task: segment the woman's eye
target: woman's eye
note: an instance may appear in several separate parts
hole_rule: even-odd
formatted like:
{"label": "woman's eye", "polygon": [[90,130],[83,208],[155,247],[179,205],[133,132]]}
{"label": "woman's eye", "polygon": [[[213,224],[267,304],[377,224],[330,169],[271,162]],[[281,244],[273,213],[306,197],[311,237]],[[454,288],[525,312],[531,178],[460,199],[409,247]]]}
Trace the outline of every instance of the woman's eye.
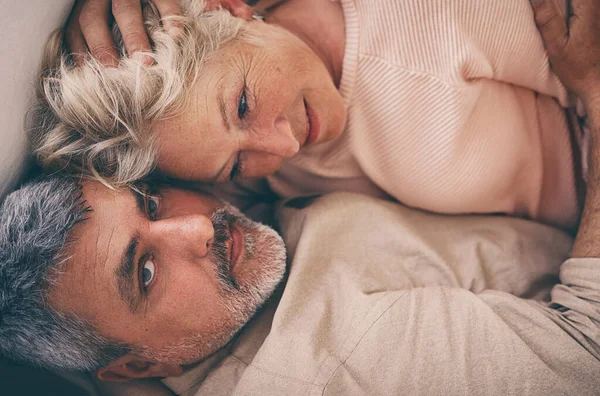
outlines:
{"label": "woman's eye", "polygon": [[160,203],[160,199],[158,196],[154,195],[147,195],[147,200],[146,204],[148,217],[152,220],[156,219]]}
{"label": "woman's eye", "polygon": [[242,165],[241,159],[241,155],[239,152],[234,163],[229,176],[230,181],[232,181],[236,179],[241,175]]}
{"label": "woman's eye", "polygon": [[142,268],[142,272],[141,276],[144,287],[148,287],[152,282],[154,278],[155,274],[155,267],[154,263],[150,260],[147,260]]}
{"label": "woman's eye", "polygon": [[248,109],[248,106],[246,92],[244,89],[239,99],[238,108],[238,118],[243,119]]}

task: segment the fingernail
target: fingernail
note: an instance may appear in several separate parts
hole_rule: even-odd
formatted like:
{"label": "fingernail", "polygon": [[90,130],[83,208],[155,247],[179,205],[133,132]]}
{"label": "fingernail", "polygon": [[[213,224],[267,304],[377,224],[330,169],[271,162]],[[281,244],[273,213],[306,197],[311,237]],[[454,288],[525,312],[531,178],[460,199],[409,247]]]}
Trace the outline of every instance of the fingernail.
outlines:
{"label": "fingernail", "polygon": [[177,40],[177,39],[181,39],[184,35],[184,30],[179,26],[171,26],[168,30],[168,34],[173,38]]}
{"label": "fingernail", "polygon": [[144,65],[148,66],[153,64],[153,58],[145,53],[140,51],[139,51],[137,52],[136,52],[131,55],[131,59],[135,61]]}

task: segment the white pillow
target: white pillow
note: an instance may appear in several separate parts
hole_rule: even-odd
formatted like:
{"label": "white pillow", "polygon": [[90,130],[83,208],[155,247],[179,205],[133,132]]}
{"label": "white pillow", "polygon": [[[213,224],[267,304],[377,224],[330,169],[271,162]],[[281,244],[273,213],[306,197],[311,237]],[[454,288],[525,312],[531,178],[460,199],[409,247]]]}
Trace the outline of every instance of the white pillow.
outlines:
{"label": "white pillow", "polygon": [[35,81],[44,45],[50,33],[64,23],[73,4],[74,0],[0,0],[0,198],[12,190],[22,173],[28,157],[27,150],[27,139],[24,122],[24,118],[33,98]]}

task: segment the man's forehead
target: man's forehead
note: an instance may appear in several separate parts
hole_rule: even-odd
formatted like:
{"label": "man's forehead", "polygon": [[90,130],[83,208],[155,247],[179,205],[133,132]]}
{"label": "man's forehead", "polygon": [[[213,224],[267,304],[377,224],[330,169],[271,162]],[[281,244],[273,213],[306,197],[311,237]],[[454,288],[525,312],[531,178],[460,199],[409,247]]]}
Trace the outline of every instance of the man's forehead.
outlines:
{"label": "man's forehead", "polygon": [[128,213],[135,209],[135,199],[130,189],[112,190],[96,182],[83,184],[83,198],[92,210],[87,213],[85,221],[78,224],[71,231],[67,248],[68,264],[75,272],[85,271],[91,267],[95,268],[104,267],[112,256],[118,257],[119,251],[123,249],[132,232]]}
{"label": "man's forehead", "polygon": [[127,204],[130,200],[133,204],[135,202],[131,188],[124,188],[112,189],[96,181],[86,181],[82,183],[82,197],[95,211],[102,210],[114,210],[114,205],[119,204]]}

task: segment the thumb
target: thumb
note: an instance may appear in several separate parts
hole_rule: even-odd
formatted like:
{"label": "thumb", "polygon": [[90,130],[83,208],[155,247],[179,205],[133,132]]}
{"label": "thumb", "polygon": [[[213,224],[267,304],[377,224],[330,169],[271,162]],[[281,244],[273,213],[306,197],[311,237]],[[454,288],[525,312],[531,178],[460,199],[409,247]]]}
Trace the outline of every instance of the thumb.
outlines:
{"label": "thumb", "polygon": [[534,12],[536,24],[546,46],[546,48],[550,56],[557,55],[563,51],[568,41],[569,33],[565,16],[554,0],[531,0]]}

